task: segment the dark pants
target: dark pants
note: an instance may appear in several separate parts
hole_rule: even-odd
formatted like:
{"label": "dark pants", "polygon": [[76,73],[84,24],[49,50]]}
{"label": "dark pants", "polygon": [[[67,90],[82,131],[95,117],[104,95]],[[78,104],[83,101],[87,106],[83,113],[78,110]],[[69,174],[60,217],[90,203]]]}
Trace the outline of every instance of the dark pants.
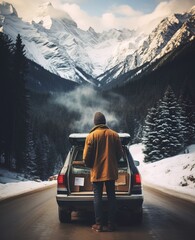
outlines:
{"label": "dark pants", "polygon": [[93,182],[94,200],[94,207],[96,224],[100,224],[103,225],[103,216],[102,201],[103,187],[105,182],[108,201],[108,223],[113,224],[115,223],[116,207],[115,187],[115,181],[111,180],[113,181],[97,182]]}

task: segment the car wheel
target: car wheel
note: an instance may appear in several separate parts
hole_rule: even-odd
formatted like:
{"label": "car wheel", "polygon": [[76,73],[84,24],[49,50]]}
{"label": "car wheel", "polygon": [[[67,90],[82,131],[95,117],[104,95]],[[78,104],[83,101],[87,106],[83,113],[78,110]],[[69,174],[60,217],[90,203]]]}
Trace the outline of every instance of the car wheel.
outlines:
{"label": "car wheel", "polygon": [[71,221],[71,212],[69,211],[63,210],[65,209],[58,208],[58,213],[60,222],[63,223],[70,223]]}

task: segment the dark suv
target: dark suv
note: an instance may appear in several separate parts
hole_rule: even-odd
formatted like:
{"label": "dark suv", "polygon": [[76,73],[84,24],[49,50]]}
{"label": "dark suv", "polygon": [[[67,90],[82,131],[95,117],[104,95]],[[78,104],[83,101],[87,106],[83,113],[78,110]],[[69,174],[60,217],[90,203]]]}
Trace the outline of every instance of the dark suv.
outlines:
{"label": "dark suv", "polygon": [[[58,206],[59,214],[59,218],[60,222],[71,222],[71,211],[78,211],[82,210],[87,211],[93,211],[93,201],[94,197],[93,192],[92,185],[90,181],[90,169],[85,166],[82,160],[82,157],[84,145],[87,134],[79,134],[75,133],[70,135],[69,139],[72,146],[65,160],[64,165],[59,173],[57,181],[57,193],[56,198]],[[129,151],[128,144],[130,140],[130,135],[125,133],[118,133],[122,143],[124,153],[124,157],[119,160],[118,167],[118,179],[115,183],[116,196],[117,202],[118,211],[123,211],[131,214],[135,221],[142,221],[142,209],[143,199],[141,181],[141,177],[138,170],[136,166],[139,162],[138,161],[134,161]],[[107,203],[106,193],[104,188],[103,201],[105,207]]]}

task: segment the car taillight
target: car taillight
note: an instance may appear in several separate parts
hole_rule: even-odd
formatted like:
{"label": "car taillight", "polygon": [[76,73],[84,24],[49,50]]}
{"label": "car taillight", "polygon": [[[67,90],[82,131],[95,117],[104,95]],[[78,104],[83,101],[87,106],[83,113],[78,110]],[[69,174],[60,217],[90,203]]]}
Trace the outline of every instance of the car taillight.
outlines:
{"label": "car taillight", "polygon": [[59,174],[57,179],[58,187],[59,188],[66,188],[65,179],[65,175],[63,174]]}
{"label": "car taillight", "polygon": [[141,183],[141,177],[139,173],[136,173],[134,176],[135,184],[140,185]]}

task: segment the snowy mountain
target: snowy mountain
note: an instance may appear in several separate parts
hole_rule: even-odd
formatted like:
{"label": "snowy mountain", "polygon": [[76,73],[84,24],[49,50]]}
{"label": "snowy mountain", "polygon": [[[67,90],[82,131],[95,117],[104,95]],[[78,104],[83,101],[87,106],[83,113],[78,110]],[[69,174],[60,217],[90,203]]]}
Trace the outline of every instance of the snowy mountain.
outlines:
{"label": "snowy mountain", "polygon": [[140,61],[139,61],[138,65],[141,65],[146,62],[153,61],[160,57],[164,55],[168,52],[172,50],[179,45],[192,40],[195,38],[195,6],[189,13],[181,14],[177,14],[163,20],[157,27],[149,36],[147,40],[145,41],[143,46],[137,51],[137,57],[140,57]]}
{"label": "snowy mountain", "polygon": [[[135,75],[139,74],[145,69],[147,65],[149,65],[169,52],[173,51],[175,49],[179,46],[191,41],[195,38],[195,5],[188,13],[180,14],[174,14],[174,15],[164,19],[160,23],[145,40],[141,46],[133,53],[129,54],[125,57],[124,61],[119,63],[113,59],[107,72],[101,76],[100,76],[99,80],[102,80],[102,83],[108,83],[112,80],[123,74],[133,70],[137,69],[134,74]],[[141,65],[143,67],[140,69]]]}
{"label": "snowy mountain", "polygon": [[25,45],[26,55],[29,59],[35,62],[51,72],[63,78],[71,80],[82,84],[88,82],[98,85],[99,82],[108,83],[122,74],[148,63],[154,61],[183,43],[193,40],[195,36],[195,6],[188,13],[180,14],[176,14],[165,19],[159,24],[149,36],[127,29],[120,30],[114,29],[100,33],[96,33],[94,29],[90,28],[86,31],[79,29],[73,19],[66,12],[52,7],[51,3],[45,3],[40,5],[31,22],[25,22],[18,16],[17,11],[10,3],[2,2],[0,5],[0,31],[6,33],[14,42],[18,33],[20,34]]}
{"label": "snowy mountain", "polygon": [[[133,43],[135,38],[141,42],[141,37],[137,37],[137,33],[130,30],[125,29],[121,31],[114,29],[100,34],[95,32],[91,27],[88,31],[84,31],[78,28],[77,25],[68,14],[60,10],[54,9],[51,3],[45,3],[40,6],[31,23],[22,21],[18,16],[16,11],[13,6],[8,3],[4,2],[0,4],[0,21],[1,31],[2,31],[15,41],[17,34],[20,33],[26,48],[26,54],[28,58],[44,67],[46,69],[64,78],[79,82],[94,82],[96,77],[100,74],[104,73],[110,57],[115,55],[115,48],[130,48],[136,50],[136,45]],[[122,47],[123,41],[125,46]]]}

